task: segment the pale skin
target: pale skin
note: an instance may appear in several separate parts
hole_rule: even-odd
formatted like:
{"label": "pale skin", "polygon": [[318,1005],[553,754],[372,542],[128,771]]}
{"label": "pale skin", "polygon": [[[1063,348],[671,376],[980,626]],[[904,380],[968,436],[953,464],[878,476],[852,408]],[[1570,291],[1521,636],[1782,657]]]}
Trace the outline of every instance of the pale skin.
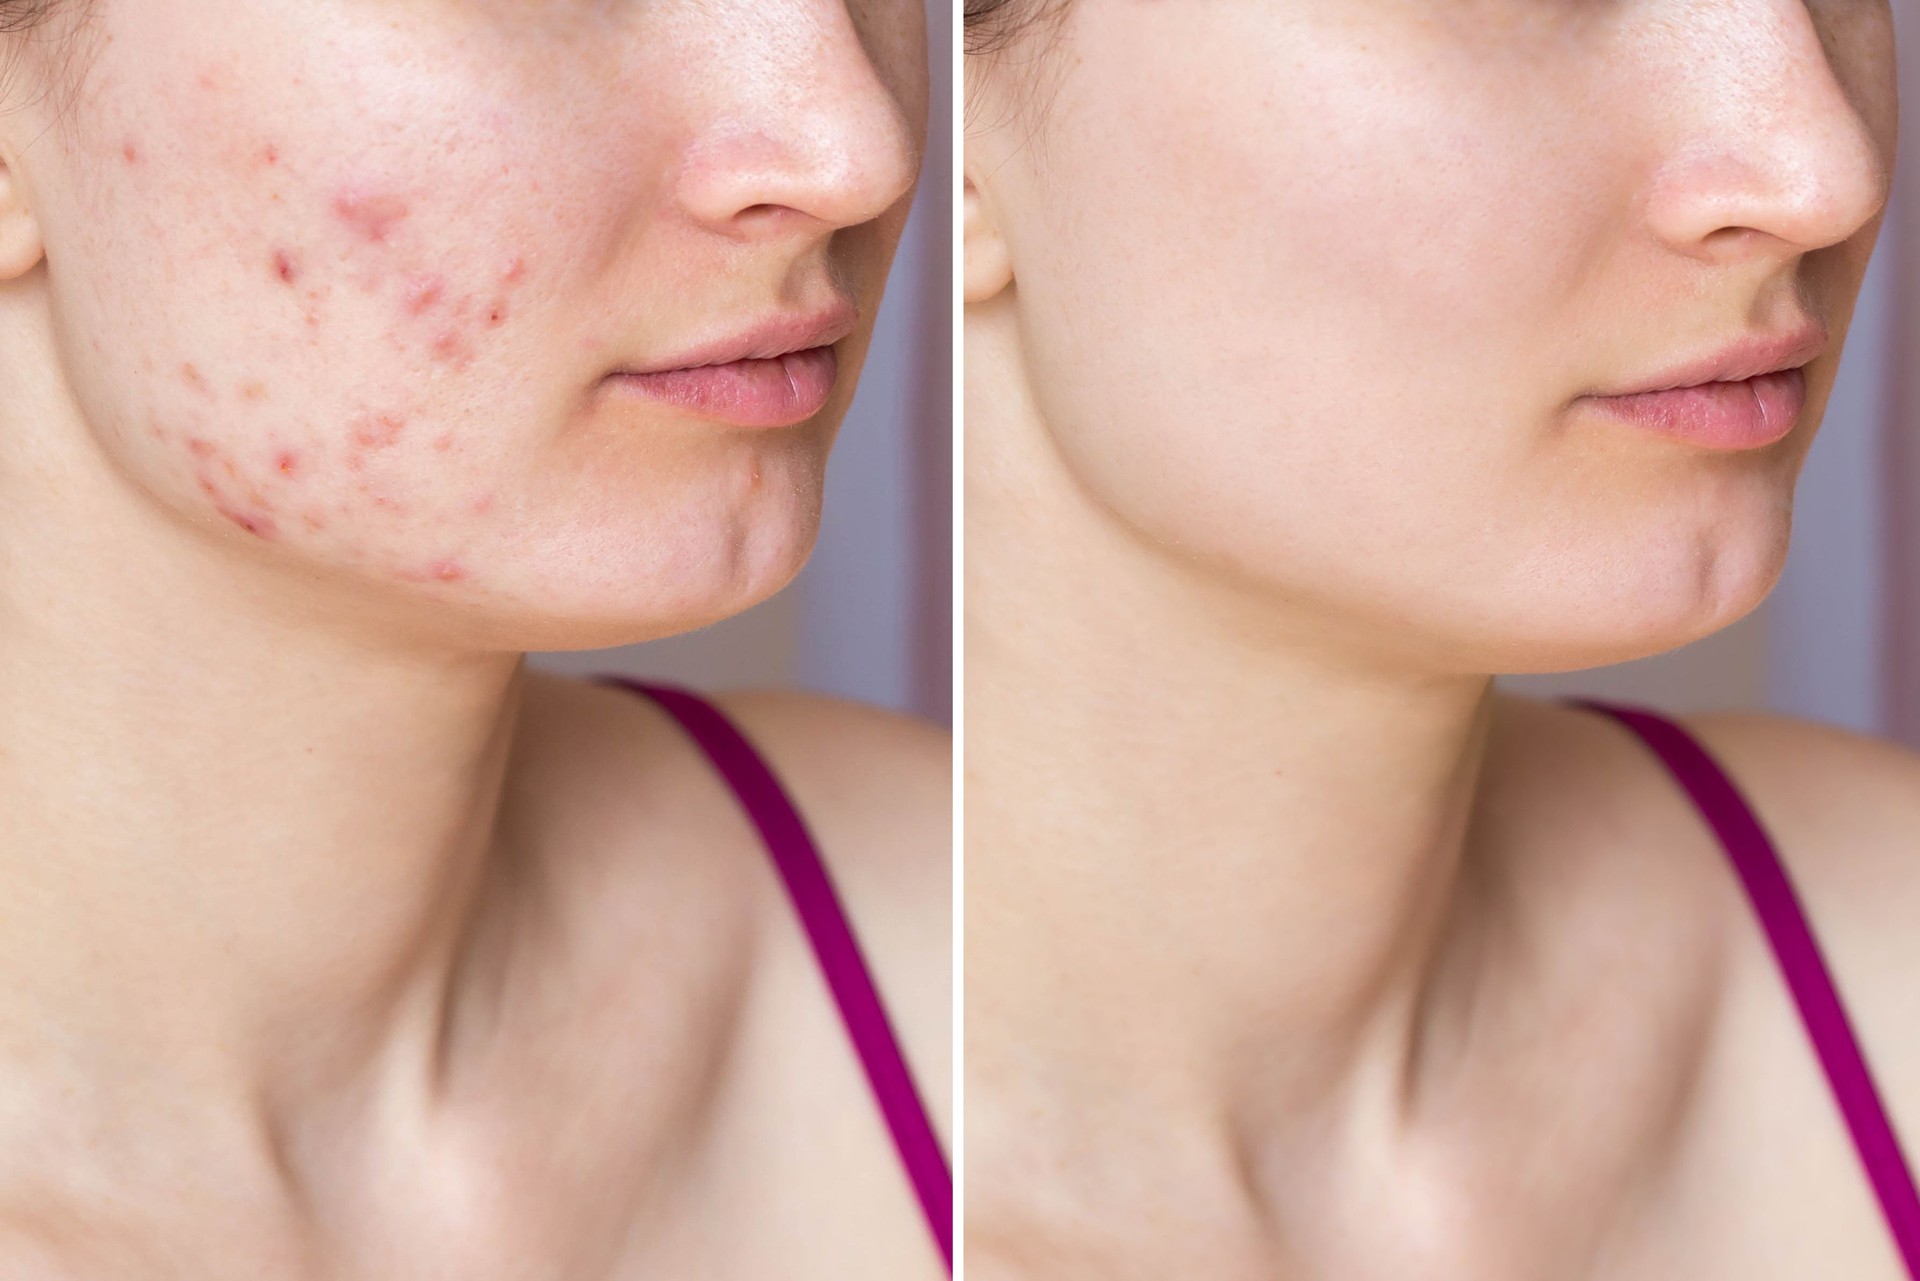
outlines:
{"label": "pale skin", "polygon": [[[4,37],[13,74],[0,139],[0,971],[0,1273],[25,1279],[938,1277],[939,1259],[778,881],[729,794],[671,722],[631,696],[527,672],[524,651],[632,643],[735,614],[786,584],[812,546],[827,451],[851,393],[917,171],[927,102],[920,6],[888,0],[649,4],[203,0],[97,0],[87,28]],[[798,694],[726,700],[793,789],[840,884],[937,1125],[948,1121],[948,765],[944,736],[918,722]],[[607,369],[673,353],[838,291],[860,309],[829,407],[796,428],[739,429],[596,391]]]}
{"label": "pale skin", "polygon": [[[1492,693],[1490,673],[1585,667],[1668,650],[1753,610],[1780,572],[1794,478],[1818,424],[1888,192],[1896,113],[1888,6],[1768,0],[1570,6],[1536,1],[1162,4],[1074,0],[1059,23],[969,67],[966,212],[967,1264],[976,1278],[1720,1279],[1905,1276],[1760,931],[1701,819],[1638,742],[1594,715]],[[1689,721],[1752,796],[1798,881],[1908,1150],[1920,1158],[1919,758],[1899,747],[1777,717],[1722,714]],[[1572,409],[1583,392],[1696,356],[1797,314],[1818,317],[1834,341],[1810,369],[1809,408],[1787,440],[1754,453],[1715,453]]]}

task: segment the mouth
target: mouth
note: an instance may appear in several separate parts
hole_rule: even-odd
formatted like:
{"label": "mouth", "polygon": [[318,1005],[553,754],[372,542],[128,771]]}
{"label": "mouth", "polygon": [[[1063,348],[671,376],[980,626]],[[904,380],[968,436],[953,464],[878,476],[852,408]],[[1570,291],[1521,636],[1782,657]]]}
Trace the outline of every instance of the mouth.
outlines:
{"label": "mouth", "polygon": [[1807,395],[1806,367],[1824,351],[1829,339],[1823,326],[1810,321],[1780,336],[1750,338],[1735,342],[1704,358],[1674,368],[1622,388],[1583,396],[1577,403],[1589,404],[1605,414],[1658,434],[1714,450],[1762,449],[1789,436],[1804,411]]}
{"label": "mouth", "polygon": [[603,381],[610,390],[678,408],[695,416],[742,427],[778,427],[799,424],[823,411],[838,382],[839,358],[835,345],[855,330],[859,315],[851,300],[837,296],[831,304],[816,311],[779,314],[665,358],[611,371]]}

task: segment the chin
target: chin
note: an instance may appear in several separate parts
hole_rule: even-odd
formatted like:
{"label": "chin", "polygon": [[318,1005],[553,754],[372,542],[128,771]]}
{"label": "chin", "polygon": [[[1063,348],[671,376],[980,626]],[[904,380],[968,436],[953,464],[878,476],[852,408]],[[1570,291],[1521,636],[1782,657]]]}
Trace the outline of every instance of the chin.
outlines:
{"label": "chin", "polygon": [[[1501,647],[1487,670],[1502,674],[1533,674],[1583,670],[1648,658],[1685,646],[1736,624],[1761,605],[1776,583],[1786,561],[1786,529],[1740,540],[1641,549],[1639,558],[1624,548],[1617,563],[1589,565],[1587,573],[1561,580],[1551,601],[1538,602],[1529,620],[1516,619],[1510,635],[1521,639]],[[1562,625],[1542,628],[1541,622],[1550,616]]]}
{"label": "chin", "polygon": [[666,536],[660,531],[632,531],[618,539],[605,532],[582,533],[536,555],[526,553],[493,575],[480,568],[470,581],[436,591],[421,603],[433,614],[435,630],[461,649],[560,651],[612,648],[657,640],[709,626],[760,605],[790,584],[810,556],[818,530],[818,511],[792,511],[777,521],[761,517],[747,526],[717,527],[696,538]]}

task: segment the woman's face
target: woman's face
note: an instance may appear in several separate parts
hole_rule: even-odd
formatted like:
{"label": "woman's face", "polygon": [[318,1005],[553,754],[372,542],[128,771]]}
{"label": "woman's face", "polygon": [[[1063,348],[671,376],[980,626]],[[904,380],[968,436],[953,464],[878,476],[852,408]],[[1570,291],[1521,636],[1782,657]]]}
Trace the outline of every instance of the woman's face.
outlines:
{"label": "woman's face", "polygon": [[[1066,464],[1097,501],[1152,540],[1328,618],[1345,634],[1398,638],[1425,662],[1489,671],[1583,666],[1666,649],[1734,620],[1765,595],[1785,555],[1792,486],[1825,403],[1887,192],[1896,136],[1892,20],[1887,0],[1300,0],[1071,0],[1057,35],[971,70],[970,194],[1010,256],[1013,293],[975,310],[968,338],[1013,331],[994,318],[1017,313],[1022,360],[990,362],[1018,380]],[[1827,327],[1832,342],[1808,370],[1808,406],[1787,438],[1762,449],[1711,449],[1648,432],[1574,402],[1590,392],[1620,390],[1753,336],[1776,337],[1811,320]]]}
{"label": "woman's face", "polygon": [[[189,532],[365,586],[440,599],[524,632],[527,647],[609,643],[705,622],[766,596],[796,572],[814,538],[827,449],[850,396],[917,168],[927,101],[920,0],[89,0],[91,24],[75,45],[70,94],[13,89],[26,106],[0,126],[45,241],[48,309],[76,417],[133,492],[165,508]],[[825,407],[795,426],[739,426],[607,375],[684,364],[769,321],[827,322],[825,335],[788,335],[777,349],[843,333],[849,301],[858,312]]]}

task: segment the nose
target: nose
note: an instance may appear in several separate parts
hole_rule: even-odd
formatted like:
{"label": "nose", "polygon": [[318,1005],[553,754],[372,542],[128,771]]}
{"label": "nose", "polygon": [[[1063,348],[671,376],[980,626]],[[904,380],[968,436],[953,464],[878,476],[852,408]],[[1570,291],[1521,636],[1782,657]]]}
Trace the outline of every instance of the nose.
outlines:
{"label": "nose", "polygon": [[1871,49],[1858,40],[1836,41],[1832,58],[1804,0],[1747,0],[1696,10],[1701,16],[1676,43],[1668,81],[1676,91],[1667,99],[1680,130],[1654,183],[1645,212],[1651,229],[1675,249],[1713,262],[1747,255],[1808,252],[1847,241],[1879,215],[1891,195],[1891,110],[1891,49]]}
{"label": "nose", "polygon": [[718,29],[707,46],[713,59],[703,78],[713,89],[699,129],[687,148],[676,185],[677,201],[690,218],[738,239],[852,226],[877,218],[910,192],[918,174],[924,126],[925,43],[915,22],[906,42],[893,33],[876,33],[875,43],[893,49],[910,43],[911,53],[891,60],[891,84],[871,58],[845,0],[762,1],[712,6]]}

